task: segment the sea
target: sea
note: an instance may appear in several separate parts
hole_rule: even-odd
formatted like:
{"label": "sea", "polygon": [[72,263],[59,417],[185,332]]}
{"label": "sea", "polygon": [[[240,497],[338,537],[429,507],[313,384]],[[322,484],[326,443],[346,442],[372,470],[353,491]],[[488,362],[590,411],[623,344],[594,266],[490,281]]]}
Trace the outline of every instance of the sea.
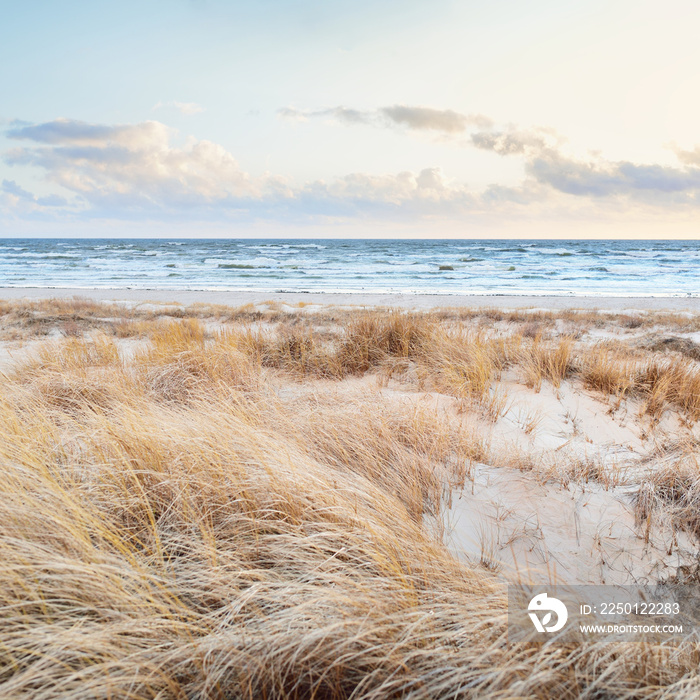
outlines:
{"label": "sea", "polygon": [[135,289],[306,292],[381,293],[467,295],[642,296],[698,296],[700,292],[700,240],[405,240],[153,239],[4,239],[0,239],[0,287]]}

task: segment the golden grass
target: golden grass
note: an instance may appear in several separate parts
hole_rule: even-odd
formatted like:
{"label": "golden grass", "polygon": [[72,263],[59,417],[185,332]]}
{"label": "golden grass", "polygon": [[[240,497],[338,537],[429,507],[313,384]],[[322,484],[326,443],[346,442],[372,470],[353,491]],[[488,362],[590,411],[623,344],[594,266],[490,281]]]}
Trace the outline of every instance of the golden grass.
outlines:
{"label": "golden grass", "polygon": [[616,350],[610,350],[604,347],[596,347],[581,355],[579,361],[579,370],[581,378],[585,386],[603,393],[617,396],[627,394],[635,384],[635,365],[632,359]]}
{"label": "golden grass", "polygon": [[[364,387],[355,394],[333,394],[334,379],[400,372],[405,380],[465,400],[495,403],[493,383],[508,366],[518,368],[534,386],[578,379],[607,393],[638,392],[652,401],[695,415],[696,373],[693,361],[671,357],[636,360],[577,348],[573,339],[492,335],[455,321],[408,314],[357,313],[343,325],[280,317],[268,327],[251,327],[250,308],[243,323],[208,333],[198,314],[184,310],[182,320],[134,317],[139,330],[112,333],[119,338],[147,337],[148,345],[122,357],[114,337],[98,333],[40,346],[35,357],[0,384],[0,640],[0,696],[18,698],[200,698],[695,697],[700,690],[695,650],[689,646],[508,645],[505,635],[505,593],[496,573],[455,561],[431,528],[439,516],[445,490],[468,479],[472,462],[487,460],[490,446],[447,413],[390,401]],[[656,477],[638,514],[646,518],[661,501],[673,504],[688,530],[696,527],[698,468],[687,461],[684,471]],[[570,478],[597,478],[598,465],[581,462]]]}
{"label": "golden grass", "polygon": [[[134,360],[134,374],[126,385],[122,364],[113,360],[113,376],[99,375],[100,383],[124,394],[107,408],[86,399],[80,411],[60,412],[36,386],[37,375],[54,372],[54,365],[34,366],[32,382],[5,386],[1,408],[0,455],[6,472],[0,491],[0,569],[3,643],[0,691],[7,697],[34,697],[38,689],[45,697],[231,697],[344,697],[361,689],[369,696],[457,688],[469,674],[479,684],[487,646],[475,652],[466,643],[475,636],[494,641],[500,633],[488,626],[503,613],[503,598],[494,582],[459,566],[419,525],[424,504],[436,509],[439,485],[425,467],[442,459],[447,470],[467,456],[463,444],[433,416],[417,412],[366,415],[358,405],[346,420],[331,406],[323,419],[288,411],[263,393],[247,397],[219,376],[195,387],[188,404],[148,390],[152,358],[145,355]],[[72,340],[53,355],[65,382],[83,387],[86,369]],[[199,341],[186,326],[180,336],[189,347],[173,353],[170,362],[179,368],[180,356]],[[94,359],[92,344],[86,343],[82,356]],[[201,367],[209,367],[209,357],[199,355]],[[368,441],[357,445],[358,429]],[[102,371],[101,363],[92,362],[92,372]]]}
{"label": "golden grass", "polygon": [[[14,301],[0,303],[1,335],[12,340],[56,332],[78,339],[98,329],[120,338],[139,338],[167,348],[180,347],[194,339],[175,335],[194,333],[201,344],[212,334],[205,333],[201,318],[221,327],[229,345],[237,347],[257,364],[283,370],[303,378],[311,376],[341,378],[379,370],[390,376],[411,370],[419,384],[483,406],[485,411],[497,416],[504,399],[495,397],[490,387],[507,366],[519,366],[526,384],[538,391],[545,380],[558,387],[564,378],[577,378],[588,388],[616,397],[637,396],[644,401],[647,412],[656,417],[670,407],[683,412],[689,421],[700,418],[700,384],[695,367],[696,348],[690,341],[673,337],[651,342],[647,355],[622,343],[604,343],[593,347],[576,343],[586,325],[623,327],[631,329],[664,327],[683,332],[700,327],[697,316],[652,311],[629,316],[571,310],[556,312],[453,309],[426,313],[386,311],[323,310],[307,314],[301,309],[287,311],[271,300],[259,308],[250,304],[234,309],[218,305],[199,304],[188,307],[173,305],[134,306],[103,304],[78,298],[71,300]],[[570,324],[568,332],[552,340],[544,333],[557,322]],[[509,333],[495,330],[494,323],[514,324]],[[248,326],[265,321],[264,326]]]}
{"label": "golden grass", "polygon": [[523,349],[520,359],[520,363],[524,371],[526,385],[532,388],[536,391],[540,390],[543,380],[549,380],[555,387],[559,387],[562,381],[568,376],[573,373],[574,367],[572,359],[573,347],[573,337],[563,337],[555,347],[549,347],[542,342],[538,335],[530,345]]}
{"label": "golden grass", "polygon": [[[197,303],[187,306],[154,302],[134,304],[98,302],[85,298],[75,297],[71,299],[0,300],[0,316],[5,337],[10,330],[23,330],[28,335],[44,335],[52,329],[62,329],[65,322],[74,322],[80,332],[95,328],[112,329],[122,320],[128,332],[129,322],[187,318],[214,319],[229,323],[270,322],[283,322],[310,316],[316,325],[344,324],[356,318],[360,312],[350,309],[319,308],[306,313],[307,302],[300,302],[293,308],[286,310],[277,302],[270,300],[257,305],[249,303],[239,307],[233,307],[216,304]],[[672,313],[661,311],[648,311],[630,315],[604,311],[568,309],[557,311],[544,311],[537,309],[506,310],[491,308],[476,309],[443,307],[414,316],[428,317],[434,322],[472,324],[483,327],[503,323],[516,325],[523,337],[534,338],[539,335],[543,337],[558,321],[581,328],[592,326],[600,328],[614,326],[637,331],[662,327],[678,332],[694,332],[700,330],[700,316],[688,313]],[[382,309],[380,315],[392,314],[392,309]]]}
{"label": "golden grass", "polygon": [[627,353],[598,347],[581,355],[580,366],[580,375],[585,385],[606,394],[618,396],[634,395],[643,398],[645,412],[657,416],[670,406],[682,411],[689,420],[696,421],[700,418],[700,367],[695,361],[682,357],[659,357],[655,355],[639,358]]}

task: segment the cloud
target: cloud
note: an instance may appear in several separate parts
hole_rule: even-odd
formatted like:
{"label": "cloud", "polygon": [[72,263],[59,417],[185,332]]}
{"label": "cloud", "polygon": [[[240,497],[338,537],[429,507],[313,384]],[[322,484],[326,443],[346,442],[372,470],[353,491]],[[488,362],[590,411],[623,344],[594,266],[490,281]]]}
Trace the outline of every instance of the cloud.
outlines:
{"label": "cloud", "polygon": [[340,121],[350,125],[355,124],[362,124],[371,122],[371,117],[370,113],[359,110],[351,109],[340,106],[327,111],[328,115],[333,117]]}
{"label": "cloud", "polygon": [[158,101],[151,110],[154,111],[164,108],[173,108],[185,115],[192,115],[204,112],[204,108],[198,104],[193,102],[188,102],[172,101],[166,102]]}
{"label": "cloud", "polygon": [[579,197],[591,197],[596,199],[622,197],[651,204],[668,202],[683,203],[700,203],[700,167],[700,148],[690,151],[675,151],[684,167],[674,167],[655,164],[639,164],[628,161],[608,161],[599,154],[587,160],[578,159],[563,152],[564,140],[550,129],[522,129],[511,127],[500,131],[481,131],[471,134],[471,143],[479,149],[491,151],[502,156],[519,156],[523,158],[526,174],[539,185],[547,186],[558,192]]}
{"label": "cloud", "polygon": [[298,110],[292,107],[286,107],[278,110],[277,114],[280,118],[287,119],[293,121],[307,121],[309,116],[313,116],[313,113],[302,111],[304,110]]}
{"label": "cloud", "polygon": [[[440,132],[448,137],[465,133],[473,127],[467,143],[480,150],[489,151],[501,156],[522,158],[526,180],[517,187],[505,187],[494,182],[479,196],[482,202],[492,204],[505,201],[522,204],[543,200],[546,190],[578,197],[605,198],[624,198],[649,204],[678,203],[700,204],[700,147],[690,151],[676,149],[676,154],[684,167],[671,167],[654,164],[639,164],[627,161],[611,162],[598,155],[591,160],[582,160],[564,154],[565,139],[550,128],[523,128],[512,125],[497,129],[492,120],[484,115],[469,115],[450,110],[442,110],[419,106],[394,105],[367,111],[338,107],[313,111],[288,108],[279,111],[281,117],[300,120],[323,116],[348,125],[365,124],[381,127],[402,126],[409,130],[430,130]],[[384,181],[372,181],[379,193],[390,201],[405,183],[396,180],[388,191]],[[351,192],[350,182],[340,179],[346,189]]]}
{"label": "cloud", "polygon": [[700,146],[696,146],[694,150],[690,151],[674,148],[676,155],[680,161],[688,165],[695,166],[700,166]]}
{"label": "cloud", "polygon": [[408,223],[425,218],[462,216],[480,207],[479,199],[462,184],[450,182],[438,168],[427,168],[417,172],[404,171],[394,174],[352,173],[329,182],[319,181],[308,183],[295,193],[294,199],[286,201],[286,210],[310,216],[341,217],[347,219],[401,220]]}
{"label": "cloud", "polygon": [[50,122],[19,126],[9,129],[6,133],[8,138],[16,140],[26,140],[42,144],[59,145],[94,146],[101,147],[108,144],[129,148],[134,148],[158,141],[163,143],[168,141],[170,130],[164,125],[155,121],[148,121],[138,125],[110,125],[92,124],[77,120],[59,118]]}
{"label": "cloud", "polygon": [[[564,140],[553,131],[510,126],[499,129],[476,127],[467,140],[473,147],[523,161],[523,182],[508,186],[495,182],[480,192],[447,177],[438,166],[394,173],[353,172],[333,179],[294,184],[280,175],[266,174],[256,177],[245,171],[224,147],[209,140],[180,139],[176,130],[154,120],[133,124],[94,124],[63,118],[40,124],[14,123],[5,134],[20,145],[3,153],[5,164],[38,168],[50,183],[71,193],[70,201],[57,195],[38,197],[14,180],[4,179],[0,186],[0,201],[16,213],[35,212],[48,216],[49,211],[89,218],[130,218],[148,220],[203,219],[274,220],[286,222],[311,222],[329,217],[347,220],[372,218],[417,221],[423,218],[444,218],[458,221],[477,212],[505,213],[510,212],[578,211],[600,207],[631,208],[640,204],[656,207],[658,212],[675,212],[679,205],[700,205],[700,151],[678,151],[678,167],[605,160],[600,154],[582,160],[566,153]],[[457,112],[430,110],[421,112],[393,112],[394,119],[413,120],[411,129],[439,129],[446,134],[467,124]],[[350,124],[371,123],[392,118],[380,110],[365,111],[339,107],[317,112],[305,112],[288,108],[287,118],[308,118],[321,115]]]}
{"label": "cloud", "polygon": [[500,155],[518,155],[540,151],[551,146],[551,133],[538,130],[528,130],[510,129],[502,131],[483,131],[472,133],[470,137],[471,142],[477,149],[492,151]]}
{"label": "cloud", "polygon": [[357,124],[371,124],[376,115],[372,112],[346,108],[342,106],[332,108],[319,110],[299,110],[292,107],[283,108],[278,111],[278,116],[289,120],[305,122],[311,118],[320,117],[328,117],[350,125]]}
{"label": "cloud", "polygon": [[10,181],[5,178],[0,186],[1,191],[21,199],[34,201],[35,198],[33,194],[20,186],[14,180]]}
{"label": "cloud", "polygon": [[[435,200],[458,197],[464,194],[465,190],[458,186],[454,187],[446,179],[439,168],[426,168],[417,173],[408,171],[387,175],[374,175],[362,173],[353,173],[337,179],[328,185],[321,185],[322,189],[335,199],[347,199],[359,202],[382,202],[393,205],[416,199]],[[317,188],[319,182],[307,187],[307,192]]]}
{"label": "cloud", "polygon": [[[4,153],[4,161],[10,165],[32,166],[43,170],[48,181],[73,193],[73,210],[84,216],[131,217],[137,214],[165,218],[185,215],[211,217],[232,215],[283,220],[312,220],[316,217],[418,216],[473,207],[477,199],[462,184],[450,182],[438,168],[425,168],[415,173],[406,171],[392,174],[353,173],[328,181],[317,180],[293,187],[285,178],[268,174],[257,178],[244,171],[230,153],[220,145],[210,141],[190,139],[182,146],[174,145],[175,131],[158,122],[151,121],[130,125],[104,125],[62,119],[47,123],[18,127],[7,133],[11,138],[28,143]],[[66,204],[65,200],[47,198],[40,200],[13,181],[5,180],[3,190],[17,202],[21,200],[44,206]],[[334,112],[337,118],[352,120],[361,117],[349,112]]]}
{"label": "cloud", "polygon": [[278,115],[283,118],[306,122],[309,118],[327,117],[348,125],[365,124],[384,127],[404,127],[410,130],[430,130],[452,135],[465,132],[470,125],[486,129],[493,124],[487,116],[476,114],[463,114],[450,110],[440,110],[427,107],[400,105],[394,105],[372,110],[357,110],[341,106],[318,110],[300,110],[290,107],[278,110]]}
{"label": "cloud", "polygon": [[647,199],[651,197],[661,199],[682,195],[689,202],[700,201],[700,169],[692,167],[679,168],[657,165],[636,164],[628,161],[613,162],[603,161],[584,162],[565,157],[555,151],[541,153],[526,164],[527,171],[539,182],[548,185],[561,192],[578,196],[589,196],[597,198],[623,195],[638,199]]}
{"label": "cloud", "polygon": [[88,203],[99,206],[164,209],[219,204],[234,206],[240,200],[260,197],[267,188],[279,191],[282,184],[275,178],[254,179],[242,170],[232,155],[221,146],[210,141],[190,140],[184,147],[178,148],[170,144],[175,132],[159,122],[149,121],[133,125],[102,125],[62,119],[11,130],[7,134],[12,139],[33,141],[31,146],[12,149],[4,154],[7,164],[33,165],[44,170],[48,180],[74,193]]}
{"label": "cloud", "polygon": [[4,179],[0,185],[0,191],[8,195],[16,201],[20,201],[34,203],[42,207],[60,207],[67,204],[67,200],[57,195],[50,195],[42,197],[38,197],[22,187],[13,180]]}
{"label": "cloud", "polygon": [[492,121],[484,115],[468,115],[459,113],[452,110],[441,110],[425,107],[420,107],[401,105],[392,105],[394,106],[380,108],[379,112],[392,122],[416,130],[433,130],[451,134],[462,133],[470,126],[477,126],[486,129],[492,125]]}

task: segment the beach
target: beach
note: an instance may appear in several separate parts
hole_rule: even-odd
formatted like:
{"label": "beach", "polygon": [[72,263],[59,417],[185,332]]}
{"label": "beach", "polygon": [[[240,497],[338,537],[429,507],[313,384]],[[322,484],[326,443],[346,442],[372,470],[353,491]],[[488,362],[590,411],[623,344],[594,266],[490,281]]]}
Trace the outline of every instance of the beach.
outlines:
{"label": "beach", "polygon": [[201,303],[220,304],[234,307],[249,304],[260,304],[270,300],[293,307],[303,304],[314,306],[334,306],[364,308],[376,307],[429,310],[442,307],[467,308],[538,309],[553,311],[571,309],[598,310],[615,312],[644,311],[700,312],[700,296],[607,296],[539,295],[443,294],[413,294],[368,292],[346,293],[316,292],[280,292],[273,289],[232,291],[220,290],[169,290],[141,288],[104,289],[100,288],[0,287],[0,299],[71,299],[76,297],[99,301],[139,304],[151,302],[186,305]]}
{"label": "beach", "polygon": [[[560,649],[578,662],[552,665],[544,682],[539,670],[552,649],[535,645],[516,673],[511,670],[513,647],[504,645],[507,585],[669,585],[698,579],[697,446],[700,440],[700,315],[695,298],[525,297],[138,290],[32,289],[0,289],[1,457],[7,469],[3,493],[0,580],[10,610],[44,599],[44,607],[9,615],[5,630],[22,627],[21,645],[64,660],[45,667],[63,693],[84,685],[86,676],[66,671],[86,654],[99,669],[109,656],[122,658],[123,670],[109,673],[110,687],[177,688],[197,696],[216,683],[243,689],[236,670],[245,664],[255,695],[307,674],[330,692],[338,687],[326,669],[372,682],[378,698],[391,688],[437,697],[470,683],[483,694],[540,695],[563,683],[582,692],[596,677],[595,658],[616,641],[602,637]],[[637,664],[687,688],[693,662],[678,643],[647,641]],[[606,688],[613,694],[643,681],[621,658],[610,664]],[[219,658],[202,671],[196,660],[201,653]],[[27,674],[35,682],[45,671],[28,663]],[[450,681],[424,681],[444,676],[446,664],[454,669]],[[479,671],[486,656],[497,673]],[[353,660],[336,665],[350,648]],[[675,667],[663,660],[675,653]]]}
{"label": "beach", "polygon": [[8,3],[1,24],[0,117],[0,700],[696,700],[700,694],[700,105],[696,89],[700,3],[665,3],[271,2],[84,3]]}

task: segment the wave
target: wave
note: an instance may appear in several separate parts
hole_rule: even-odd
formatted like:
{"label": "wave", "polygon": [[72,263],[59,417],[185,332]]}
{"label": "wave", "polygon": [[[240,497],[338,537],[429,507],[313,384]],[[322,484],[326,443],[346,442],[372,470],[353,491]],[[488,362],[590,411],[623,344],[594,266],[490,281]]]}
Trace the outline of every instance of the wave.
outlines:
{"label": "wave", "polygon": [[61,253],[39,253],[26,252],[22,253],[11,255],[11,257],[16,258],[29,258],[52,259],[73,259],[80,256],[76,255],[72,255]]}
{"label": "wave", "polygon": [[555,256],[566,257],[570,257],[574,256],[574,252],[570,250],[563,248],[542,248],[537,251],[543,255]]}
{"label": "wave", "polygon": [[260,292],[306,294],[368,294],[377,295],[388,294],[434,296],[523,297],[541,297],[572,298],[603,297],[633,299],[638,298],[700,298],[700,293],[664,292],[626,292],[590,291],[578,292],[570,290],[519,290],[507,287],[495,287],[491,289],[468,289],[438,290],[433,287],[421,288],[369,287],[357,288],[335,287],[321,287],[301,290],[294,287],[251,286],[243,287],[190,285],[186,286],[180,285],[176,286],[128,284],[122,285],[82,285],[36,284],[4,284],[4,288],[23,289],[73,289],[86,291],[93,290],[118,290],[135,289],[147,291],[191,291],[214,292]]}
{"label": "wave", "polygon": [[692,296],[700,294],[700,246],[671,244],[667,241],[586,243],[582,241],[511,241],[474,243],[462,241],[325,241],[318,242],[234,240],[170,240],[129,243],[122,241],[31,241],[24,239],[6,239],[0,246],[0,286],[38,286],[42,288],[92,288],[95,275],[122,287],[228,290],[234,280],[270,291],[282,287],[295,292],[356,289],[370,293],[389,288],[393,293],[474,294],[660,296]]}

